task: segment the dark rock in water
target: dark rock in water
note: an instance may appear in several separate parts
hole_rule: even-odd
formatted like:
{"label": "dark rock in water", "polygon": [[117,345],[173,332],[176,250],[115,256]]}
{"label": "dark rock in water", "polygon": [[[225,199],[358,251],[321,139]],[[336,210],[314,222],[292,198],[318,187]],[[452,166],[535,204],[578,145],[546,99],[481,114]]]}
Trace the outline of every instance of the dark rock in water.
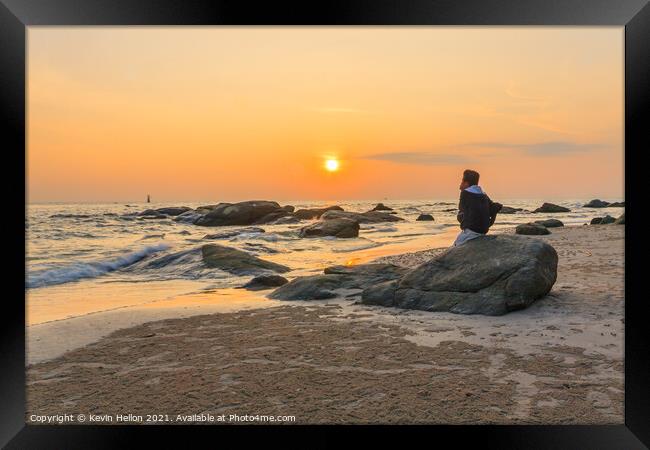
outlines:
{"label": "dark rock in water", "polygon": [[201,247],[202,257],[203,261],[208,267],[220,269],[230,273],[239,274],[249,273],[258,270],[268,270],[281,273],[291,271],[289,267],[268,261],[263,260],[243,251],[229,247],[215,244],[208,244]]}
{"label": "dark rock in water", "polygon": [[625,202],[613,202],[608,205],[608,207],[625,207]]}
{"label": "dark rock in water", "polygon": [[523,208],[515,208],[507,206],[501,206],[503,207],[499,210],[499,214],[513,214],[523,212],[525,212]]}
{"label": "dark rock in water", "polygon": [[278,225],[291,224],[300,223],[300,219],[296,217],[293,215],[289,215],[277,219],[269,223],[271,225]]}
{"label": "dark rock in water", "polygon": [[177,216],[192,209],[188,207],[163,207],[165,208],[152,209],[148,209],[137,214],[139,216],[153,216],[160,215],[173,216]]}
{"label": "dark rock in water", "polygon": [[554,248],[542,240],[509,235],[488,235],[471,240],[460,246],[454,247],[412,270],[399,279],[370,286],[363,291],[361,303],[367,304],[433,311],[446,311],[463,314],[500,315],[526,307],[549,292],[556,280],[558,256]]}
{"label": "dark rock in water", "polygon": [[148,209],[135,214],[138,216],[151,216],[159,214],[153,209]]}
{"label": "dark rock in water", "polygon": [[259,219],[277,210],[282,210],[280,206],[277,202],[267,201],[247,201],[233,204],[225,203],[219,204],[212,210],[195,221],[195,225],[206,226],[243,225],[249,225],[254,223]]}
{"label": "dark rock in water", "polygon": [[156,214],[154,213],[152,214],[138,215],[138,220],[158,219],[167,219],[168,217],[167,215],[161,214]]}
{"label": "dark rock in water", "polygon": [[592,208],[602,208],[610,206],[610,203],[599,199],[594,199],[583,205],[583,207]]}
{"label": "dark rock in water", "polygon": [[557,205],[550,203],[543,203],[543,205],[532,212],[537,213],[551,213],[570,212],[570,209]]}
{"label": "dark rock in water", "polygon": [[371,210],[374,211],[391,211],[394,209],[384,205],[383,203],[379,203]]}
{"label": "dark rock in water", "polygon": [[267,224],[275,221],[281,218],[291,215],[291,213],[286,210],[282,208],[282,209],[277,210],[265,215],[262,217],[254,221],[253,224]]}
{"label": "dark rock in water", "polygon": [[444,209],[443,212],[456,212],[457,210],[457,208],[447,208],[449,209]]}
{"label": "dark rock in water", "polygon": [[551,233],[545,226],[535,223],[528,223],[526,224],[521,224],[516,227],[515,233],[521,235],[547,235]]}
{"label": "dark rock in water", "polygon": [[191,210],[191,208],[182,206],[184,207],[169,207],[159,208],[155,210],[157,213],[164,214],[171,216],[177,216],[183,213]]}
{"label": "dark rock in water", "polygon": [[197,211],[199,210],[189,210],[178,215],[172,220],[182,223],[193,223],[205,214]]}
{"label": "dark rock in water", "polygon": [[335,266],[326,268],[323,275],[299,277],[271,293],[268,298],[284,300],[317,300],[335,297],[337,289],[362,289],[370,285],[396,279],[407,273],[409,269],[389,264],[365,264],[354,266]]}
{"label": "dark rock in water", "polygon": [[391,222],[402,221],[403,219],[392,214],[378,211],[370,211],[361,213],[331,210],[322,214],[321,219],[326,220],[339,219],[343,218],[355,220],[359,223],[372,223]]}
{"label": "dark rock in water", "polygon": [[593,218],[590,223],[591,224],[593,225],[598,224],[603,225],[608,224],[615,223],[616,219],[609,215],[604,216],[606,217],[601,217]]}
{"label": "dark rock in water", "polygon": [[220,233],[210,234],[204,236],[203,239],[228,239],[239,235],[243,233],[265,233],[265,230],[263,228],[255,227],[249,227],[245,228],[234,229]]}
{"label": "dark rock in water", "polygon": [[624,225],[625,223],[625,213],[624,213],[616,219],[614,223],[615,224],[620,225]]}
{"label": "dark rock in water", "polygon": [[434,221],[434,219],[432,215],[428,214],[421,214],[417,217],[416,221]]}
{"label": "dark rock in water", "polygon": [[533,223],[541,225],[547,228],[559,227],[563,227],[565,225],[560,220],[556,219],[546,219],[544,220],[538,220],[533,222]]}
{"label": "dark rock in water", "polygon": [[281,276],[277,275],[261,275],[255,277],[248,282],[242,287],[249,290],[263,290],[281,286],[289,282],[287,279]]}
{"label": "dark rock in water", "polygon": [[291,205],[286,205],[282,207],[282,209],[290,213],[293,213],[295,211],[295,207]]}
{"label": "dark rock in water", "polygon": [[302,220],[307,220],[318,219],[326,212],[332,210],[343,211],[343,208],[337,205],[324,208],[300,209],[294,212],[294,216]]}
{"label": "dark rock in water", "polygon": [[300,230],[300,237],[317,237],[332,236],[340,238],[351,238],[358,237],[360,227],[357,221],[345,218],[340,219],[322,220],[306,226]]}
{"label": "dark rock in water", "polygon": [[220,206],[228,204],[226,203],[218,203],[220,204],[212,205],[204,205],[196,208],[195,210],[197,213],[206,214]]}

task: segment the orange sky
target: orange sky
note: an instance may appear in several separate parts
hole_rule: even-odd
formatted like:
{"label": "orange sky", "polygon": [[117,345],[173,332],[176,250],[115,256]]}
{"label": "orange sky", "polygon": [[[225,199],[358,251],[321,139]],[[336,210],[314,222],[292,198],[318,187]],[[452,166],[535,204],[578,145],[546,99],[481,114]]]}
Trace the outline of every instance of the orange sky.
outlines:
{"label": "orange sky", "polygon": [[[211,201],[257,199],[383,199],[454,198],[463,168],[472,168],[482,173],[481,184],[493,198],[623,198],[623,28],[557,27],[411,27],[316,27],[169,28],[161,27],[29,27],[28,32],[28,201],[142,201],[149,192],[155,201]],[[322,168],[326,156],[340,159],[340,170],[331,174]]]}

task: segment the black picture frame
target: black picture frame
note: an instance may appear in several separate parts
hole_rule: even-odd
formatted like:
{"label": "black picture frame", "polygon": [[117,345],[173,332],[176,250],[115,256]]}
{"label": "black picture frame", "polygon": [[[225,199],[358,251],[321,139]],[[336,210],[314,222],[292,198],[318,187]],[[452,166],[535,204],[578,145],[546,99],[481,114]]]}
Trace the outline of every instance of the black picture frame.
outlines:
{"label": "black picture frame", "polygon": [[[135,440],[162,440],[164,449],[187,441],[186,433],[205,438],[218,446],[227,438],[248,439],[280,439],[284,446],[318,447],[338,445],[347,442],[351,433],[363,433],[366,446],[375,443],[397,445],[407,439],[416,438],[434,446],[447,441],[457,447],[472,443],[488,448],[510,448],[633,449],[650,447],[650,355],[647,296],[642,285],[643,239],[640,228],[644,177],[641,172],[644,151],[649,150],[650,50],[650,7],[645,0],[347,0],[307,2],[272,1],[265,2],[205,0],[0,0],[0,147],[6,162],[2,176],[6,208],[2,223],[5,251],[9,250],[4,281],[0,346],[0,444],[9,448],[99,448],[132,447]],[[215,427],[108,426],[31,426],[25,424],[25,335],[24,282],[25,228],[19,210],[25,211],[25,187],[26,115],[26,27],[36,25],[484,25],[625,26],[625,187],[627,224],[625,246],[625,426],[439,426],[388,427],[376,426],[332,428],[327,426],[291,427],[259,426]]]}

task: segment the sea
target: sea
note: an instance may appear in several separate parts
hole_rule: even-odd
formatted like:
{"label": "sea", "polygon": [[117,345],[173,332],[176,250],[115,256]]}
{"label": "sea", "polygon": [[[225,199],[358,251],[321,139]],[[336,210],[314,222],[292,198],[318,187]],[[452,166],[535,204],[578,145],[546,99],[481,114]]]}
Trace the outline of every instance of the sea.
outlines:
{"label": "sea", "polygon": [[[314,208],[337,204],[347,211],[364,212],[372,209],[381,201],[405,221],[361,225],[358,239],[300,238],[297,231],[307,223],[275,225],[206,227],[173,221],[171,217],[163,219],[142,219],[136,213],[146,210],[174,206],[197,207],[211,203],[112,203],[96,204],[52,203],[27,205],[26,234],[26,297],[29,323],[33,324],[170,299],[180,296],[238,288],[251,279],[253,274],[239,276],[204,266],[201,257],[201,247],[208,243],[218,243],[249,252],[261,258],[289,266],[292,271],[282,275],[288,278],[319,273],[327,266],[368,262],[380,256],[450,245],[459,230],[456,214],[457,199],[435,200],[376,200],[339,202],[305,201],[280,202],[297,208]],[[622,208],[585,208],[581,206],[591,199],[559,200],[522,199],[498,200],[505,205],[531,211],[547,201],[571,208],[569,213],[535,214],[527,212],[499,215],[492,230],[514,227],[518,224],[548,218],[557,218],[567,226],[587,224],[593,218],[609,214],[616,218],[623,212]],[[415,221],[422,213],[432,215],[435,221]]]}

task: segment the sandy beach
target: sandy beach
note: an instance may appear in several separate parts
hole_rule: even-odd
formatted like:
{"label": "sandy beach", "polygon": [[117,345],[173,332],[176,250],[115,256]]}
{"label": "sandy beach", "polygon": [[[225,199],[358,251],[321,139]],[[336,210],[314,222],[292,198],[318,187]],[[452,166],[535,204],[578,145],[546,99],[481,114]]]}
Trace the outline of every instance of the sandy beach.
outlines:
{"label": "sandy beach", "polygon": [[[261,295],[232,290],[239,303],[208,303],[205,298],[164,303],[39,324],[28,328],[27,423],[33,414],[167,415],[173,424],[178,415],[213,414],[296,416],[291,423],[310,424],[350,423],[503,424],[623,424],[624,225],[554,227],[551,235],[535,237],[549,242],[559,254],[558,278],[550,294],[526,309],[501,316],[464,315],[395,309],[357,304],[358,296],[321,301],[270,301]],[[442,250],[433,248],[418,252],[380,256],[379,261],[415,267]]]}

